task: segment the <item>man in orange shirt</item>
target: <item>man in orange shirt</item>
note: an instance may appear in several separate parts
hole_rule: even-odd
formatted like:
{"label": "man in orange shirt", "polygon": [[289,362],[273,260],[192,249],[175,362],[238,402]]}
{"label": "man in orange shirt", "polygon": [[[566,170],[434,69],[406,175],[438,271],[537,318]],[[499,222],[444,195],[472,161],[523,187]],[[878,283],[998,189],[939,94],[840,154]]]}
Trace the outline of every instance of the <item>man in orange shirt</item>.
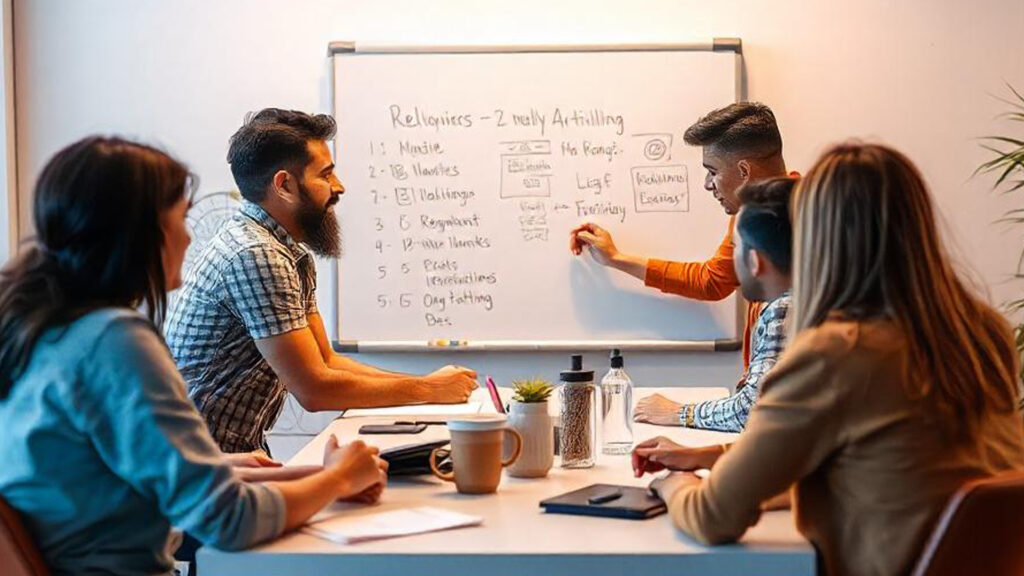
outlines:
{"label": "man in orange shirt", "polygon": [[[611,233],[596,224],[586,222],[570,232],[570,250],[578,256],[586,248],[594,259],[602,264],[625,272],[664,292],[699,300],[714,301],[724,299],[740,285],[733,268],[733,250],[732,231],[739,206],[736,192],[742,185],[751,180],[787,175],[782,149],[782,141],[774,114],[767,105],[743,101],[712,111],[685,130],[684,141],[689,145],[702,147],[703,164],[707,172],[704,188],[711,192],[731,217],[724,239],[712,257],[704,262],[673,262],[622,253],[616,248]],[[637,418],[643,420],[663,420],[666,414],[678,411],[678,404],[658,395],[640,400],[637,407]],[[747,308],[747,318],[743,342],[744,372],[749,365],[750,331],[760,312],[760,303],[750,302]]]}

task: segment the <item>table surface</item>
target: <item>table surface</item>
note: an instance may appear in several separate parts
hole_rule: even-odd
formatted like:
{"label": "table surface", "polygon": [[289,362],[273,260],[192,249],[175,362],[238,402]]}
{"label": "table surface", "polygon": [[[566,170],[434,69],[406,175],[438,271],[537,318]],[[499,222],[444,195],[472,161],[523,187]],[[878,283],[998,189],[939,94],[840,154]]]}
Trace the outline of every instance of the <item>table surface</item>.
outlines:
{"label": "table surface", "polygon": [[[600,456],[596,467],[571,471],[555,466],[545,479],[520,479],[504,476],[496,495],[460,495],[453,485],[432,477],[392,480],[378,506],[363,506],[339,503],[331,506],[355,517],[417,506],[432,506],[483,517],[483,526],[343,546],[307,534],[293,533],[265,545],[242,552],[222,552],[206,546],[198,552],[198,565],[204,576],[231,574],[268,575],[314,573],[338,573],[367,575],[422,574],[526,575],[556,573],[620,574],[637,572],[649,574],[811,575],[815,569],[814,549],[796,530],[789,511],[769,512],[734,545],[704,547],[675,529],[667,515],[644,521],[549,514],[539,509],[538,501],[594,483],[646,486],[651,477],[633,478],[628,456]],[[301,450],[288,464],[319,464],[327,437],[335,433],[342,442],[357,436],[357,427],[369,423],[391,423],[397,418],[366,416],[355,418],[339,418]],[[634,423],[635,441],[663,434],[685,445],[699,446],[731,441],[733,434]],[[645,388],[634,390],[635,399],[657,392],[679,401],[698,401],[725,395],[725,388]],[[445,426],[430,426],[421,434],[362,437],[382,448],[449,437]],[[486,399],[486,391],[478,391],[475,400]],[[488,400],[484,411],[495,411]],[[443,420],[440,416],[417,418]]]}

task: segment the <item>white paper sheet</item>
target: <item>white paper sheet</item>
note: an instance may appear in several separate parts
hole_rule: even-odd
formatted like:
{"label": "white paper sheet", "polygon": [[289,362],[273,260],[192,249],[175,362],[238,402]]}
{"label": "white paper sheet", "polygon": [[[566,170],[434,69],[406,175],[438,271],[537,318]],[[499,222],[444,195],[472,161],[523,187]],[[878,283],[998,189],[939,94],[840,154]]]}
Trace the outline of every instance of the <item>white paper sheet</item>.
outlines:
{"label": "white paper sheet", "polygon": [[456,416],[477,414],[481,411],[482,403],[478,401],[473,401],[461,404],[420,404],[380,408],[360,409],[347,410],[344,414],[344,418],[371,416]]}
{"label": "white paper sheet", "polygon": [[352,544],[374,540],[480,525],[482,518],[431,507],[419,507],[369,515],[358,516],[340,515],[311,523],[303,527],[301,531],[341,544]]}

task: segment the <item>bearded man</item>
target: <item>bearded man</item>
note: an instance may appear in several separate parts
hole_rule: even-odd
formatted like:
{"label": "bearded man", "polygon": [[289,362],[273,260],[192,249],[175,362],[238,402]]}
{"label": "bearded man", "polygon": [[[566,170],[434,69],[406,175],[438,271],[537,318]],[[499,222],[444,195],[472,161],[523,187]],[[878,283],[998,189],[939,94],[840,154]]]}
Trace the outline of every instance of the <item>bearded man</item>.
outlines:
{"label": "bearded man", "polygon": [[420,403],[457,403],[466,401],[477,384],[475,371],[450,365],[423,376],[383,371],[334,353],[316,305],[316,272],[313,254],[335,258],[341,255],[340,229],[333,208],[346,191],[334,172],[334,164],[327,142],[335,136],[336,125],[332,116],[269,108],[248,116],[240,129],[231,137],[227,159],[244,201],[238,212],[211,240],[191,270],[170,309],[166,326],[166,341],[188,386],[188,391],[224,453],[268,451],[265,433],[276,421],[288,392],[308,411],[335,410]]}

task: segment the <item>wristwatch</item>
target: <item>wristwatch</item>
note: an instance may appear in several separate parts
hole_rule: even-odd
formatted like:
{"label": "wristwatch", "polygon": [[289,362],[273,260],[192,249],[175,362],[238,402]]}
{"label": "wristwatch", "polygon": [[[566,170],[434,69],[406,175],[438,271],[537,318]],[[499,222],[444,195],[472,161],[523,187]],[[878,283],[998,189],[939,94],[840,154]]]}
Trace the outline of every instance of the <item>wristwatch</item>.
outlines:
{"label": "wristwatch", "polygon": [[681,424],[686,427],[694,427],[694,419],[695,405],[691,404],[686,404],[681,407],[679,411],[679,419]]}

